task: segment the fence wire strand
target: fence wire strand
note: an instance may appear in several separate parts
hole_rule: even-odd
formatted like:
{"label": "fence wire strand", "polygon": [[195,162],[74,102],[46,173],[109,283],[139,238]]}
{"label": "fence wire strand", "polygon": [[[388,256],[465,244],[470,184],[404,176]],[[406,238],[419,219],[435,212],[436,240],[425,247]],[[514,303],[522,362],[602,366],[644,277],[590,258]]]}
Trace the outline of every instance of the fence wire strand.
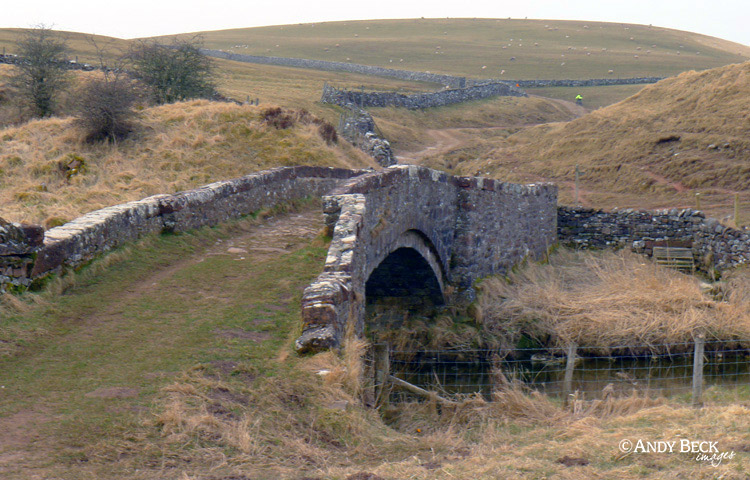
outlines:
{"label": "fence wire strand", "polygon": [[[566,391],[564,383],[567,360],[564,349],[522,348],[509,351],[485,349],[452,351],[448,350],[390,351],[390,372],[397,377],[419,387],[449,395],[479,394],[488,400],[492,400],[492,392],[502,383],[519,382],[528,388],[552,396],[562,396]],[[694,342],[644,345],[619,345],[607,350],[612,354],[604,355],[598,350],[581,347],[577,349],[572,383],[569,388],[583,394],[588,398],[598,398],[612,394],[630,394],[635,390],[640,394],[671,397],[691,393],[693,378]],[[702,375],[703,388],[716,387],[738,392],[750,386],[750,347],[750,341],[730,340],[706,342]],[[391,401],[411,401],[415,398],[408,393],[394,392]]]}

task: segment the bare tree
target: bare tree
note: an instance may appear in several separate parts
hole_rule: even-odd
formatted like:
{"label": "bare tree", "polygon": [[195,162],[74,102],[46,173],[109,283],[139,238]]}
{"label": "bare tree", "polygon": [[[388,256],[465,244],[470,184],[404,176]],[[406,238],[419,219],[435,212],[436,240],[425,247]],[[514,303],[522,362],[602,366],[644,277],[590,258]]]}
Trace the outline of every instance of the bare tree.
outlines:
{"label": "bare tree", "polygon": [[201,43],[199,37],[188,40],[175,39],[170,45],[159,44],[152,41],[141,41],[134,47],[129,56],[132,63],[134,75],[152,90],[152,94],[156,103],[163,104],[193,98],[207,98],[213,95],[215,90],[214,77],[214,64],[208,57],[201,52]]}
{"label": "bare tree", "polygon": [[31,108],[33,115],[42,117],[51,115],[54,111],[56,96],[66,87],[68,76],[65,60],[67,48],[65,41],[52,31],[50,27],[40,25],[27,31],[16,43],[17,53],[21,59],[16,65],[12,83]]}
{"label": "bare tree", "polygon": [[[100,75],[88,81],[79,92],[76,103],[76,111],[77,123],[86,131],[86,141],[91,142],[106,140],[112,142],[123,139],[129,135],[134,127],[133,119],[135,115],[133,107],[136,102],[143,97],[141,85],[127,74],[123,67],[124,60],[122,56],[108,55],[107,51],[98,45],[93,37],[89,37],[89,41],[94,47],[98,55],[100,66]],[[110,66],[106,66],[104,58],[110,57]]]}

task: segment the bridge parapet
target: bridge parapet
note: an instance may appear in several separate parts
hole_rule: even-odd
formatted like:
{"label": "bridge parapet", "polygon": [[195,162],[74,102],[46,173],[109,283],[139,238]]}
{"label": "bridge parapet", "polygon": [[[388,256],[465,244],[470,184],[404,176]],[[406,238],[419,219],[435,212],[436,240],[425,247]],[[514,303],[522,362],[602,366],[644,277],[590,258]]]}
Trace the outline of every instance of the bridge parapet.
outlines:
{"label": "bridge parapet", "polygon": [[417,251],[433,274],[444,295],[453,291],[452,300],[473,299],[472,283],[483,276],[505,272],[525,257],[540,257],[556,242],[557,188],[552,184],[519,185],[478,177],[456,177],[423,167],[399,165],[350,180],[324,198],[324,212],[332,240],[323,274],[305,290],[302,303],[303,335],[295,342],[298,352],[316,351],[339,346],[348,327],[359,337],[364,333],[364,311],[367,282],[374,270],[396,250],[407,249]]}

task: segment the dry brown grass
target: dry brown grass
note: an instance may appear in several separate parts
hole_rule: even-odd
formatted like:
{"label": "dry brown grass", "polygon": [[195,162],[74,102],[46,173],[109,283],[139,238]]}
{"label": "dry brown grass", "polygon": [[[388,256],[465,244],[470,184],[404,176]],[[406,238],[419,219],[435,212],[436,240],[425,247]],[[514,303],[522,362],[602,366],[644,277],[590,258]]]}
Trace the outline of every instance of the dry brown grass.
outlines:
{"label": "dry brown grass", "polygon": [[[264,123],[262,112],[268,105],[258,107],[200,101],[194,101],[144,109],[139,114],[137,133],[117,144],[86,145],[72,118],[58,118],[37,120],[1,131],[0,164],[2,187],[0,191],[0,216],[12,221],[43,222],[49,227],[98,208],[161,193],[171,193],[277,166],[306,165],[357,167],[372,165],[371,160],[344,142],[330,148],[317,132],[318,125],[297,123],[290,129],[278,129]],[[74,159],[83,160],[84,166],[80,173],[67,178],[63,166]]]}
{"label": "dry brown grass", "polygon": [[736,273],[734,278],[723,285],[723,300],[717,300],[704,293],[697,278],[658,266],[647,259],[625,251],[617,252],[584,253],[561,250],[552,255],[548,264],[528,264],[512,273],[508,279],[496,277],[482,281],[477,313],[484,329],[502,337],[512,346],[523,333],[549,344],[563,345],[575,341],[583,348],[604,349],[622,345],[652,346],[656,349],[659,344],[691,341],[694,335],[705,332],[708,339],[739,340],[746,342],[750,339],[750,305],[747,294],[747,273]]}
{"label": "dry brown grass", "polygon": [[[750,90],[748,78],[749,63],[744,63],[698,73],[690,72],[648,87],[629,99],[570,122],[541,125],[502,135],[463,138],[457,147],[427,155],[422,164],[458,174],[491,176],[514,182],[552,181],[558,184],[560,202],[567,205],[574,202],[575,165],[582,170],[579,203],[598,208],[696,208],[696,193],[701,193],[700,209],[728,224],[733,214],[734,193],[740,194],[739,224],[746,225],[750,216],[750,171],[744,161],[750,151],[748,141],[748,123],[744,121],[747,94]],[[659,142],[673,136],[678,136],[680,140]]]}
{"label": "dry brown grass", "polygon": [[[167,468],[196,475],[209,471],[215,475],[237,475],[250,471],[258,478],[346,478],[358,472],[370,472],[385,478],[550,478],[641,478],[647,473],[650,478],[714,478],[695,476],[705,470],[685,455],[624,456],[617,448],[621,439],[672,440],[681,438],[718,440],[722,452],[746,448],[747,407],[711,405],[699,411],[682,405],[638,395],[589,401],[575,397],[568,408],[513,383],[495,392],[492,403],[478,397],[468,397],[452,406],[432,402],[391,405],[386,413],[387,426],[376,412],[363,406],[347,384],[349,363],[362,352],[357,346],[353,352],[340,357],[330,352],[299,361],[299,371],[283,378],[271,377],[256,381],[253,387],[214,377],[203,367],[195,368],[162,392],[162,408],[154,423],[163,436],[149,448],[160,453]],[[732,473],[747,467],[743,456],[710,471],[727,478],[743,478]],[[566,467],[559,462],[565,456],[584,459],[588,466]],[[243,375],[242,366],[237,366],[235,377]]]}
{"label": "dry brown grass", "polygon": [[582,179],[583,201],[589,205],[610,208],[614,207],[695,206],[694,192],[703,192],[704,205],[722,200],[727,204],[716,212],[728,213],[733,192],[740,192],[744,203],[749,201],[750,169],[746,161],[750,153],[750,124],[746,121],[747,101],[750,90],[750,61],[700,72],[687,72],[647,87],[624,101],[596,111],[574,121],[533,127],[494,143],[495,147],[486,146],[479,152],[459,162],[454,158],[434,159],[433,165],[452,163],[457,173],[472,174],[481,173],[503,178],[526,181],[550,180],[561,185],[561,202],[572,203],[572,183],[576,164],[584,173]]}

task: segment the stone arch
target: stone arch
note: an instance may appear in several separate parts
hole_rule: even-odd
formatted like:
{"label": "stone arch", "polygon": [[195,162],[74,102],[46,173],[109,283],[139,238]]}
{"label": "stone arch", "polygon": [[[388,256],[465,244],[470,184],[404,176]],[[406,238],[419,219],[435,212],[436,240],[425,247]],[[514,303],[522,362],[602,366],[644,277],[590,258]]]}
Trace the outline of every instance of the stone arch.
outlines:
{"label": "stone arch", "polygon": [[365,299],[366,305],[397,303],[401,308],[416,309],[428,306],[443,305],[445,301],[445,293],[446,277],[440,257],[430,239],[421,231],[412,229],[405,232],[398,238],[379,262],[370,267],[365,284]]}

